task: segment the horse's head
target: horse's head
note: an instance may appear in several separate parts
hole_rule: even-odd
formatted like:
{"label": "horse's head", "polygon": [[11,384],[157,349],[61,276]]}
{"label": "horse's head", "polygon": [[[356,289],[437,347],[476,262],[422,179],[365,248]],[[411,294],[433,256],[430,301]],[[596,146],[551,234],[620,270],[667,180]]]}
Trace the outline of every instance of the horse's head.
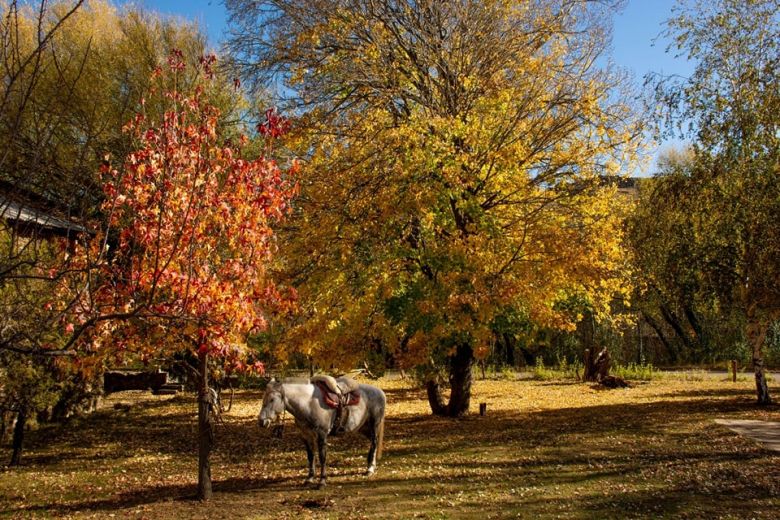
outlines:
{"label": "horse's head", "polygon": [[272,379],[267,385],[261,410],[258,419],[260,427],[268,428],[278,415],[284,411],[284,401],[281,384]]}

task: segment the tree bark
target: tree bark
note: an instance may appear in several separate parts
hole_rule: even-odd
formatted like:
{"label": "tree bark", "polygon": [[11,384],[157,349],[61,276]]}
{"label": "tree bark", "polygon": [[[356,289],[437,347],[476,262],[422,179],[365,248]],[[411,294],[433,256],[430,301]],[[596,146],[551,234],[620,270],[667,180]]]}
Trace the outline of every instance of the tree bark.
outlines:
{"label": "tree bark", "polygon": [[199,440],[198,461],[198,485],[197,498],[201,500],[209,500],[212,496],[212,486],[209,456],[213,446],[213,433],[210,409],[212,405],[208,377],[208,353],[200,353],[199,358],[198,413],[198,436]]}
{"label": "tree bark", "polygon": [[445,404],[441,393],[440,383],[432,379],[426,382],[426,390],[433,415],[452,417],[461,417],[467,413],[470,405],[471,389],[473,381],[472,370],[474,361],[473,350],[468,343],[459,344],[454,355],[451,360],[449,381],[451,390],[449,402]]}
{"label": "tree bark", "polygon": [[12,466],[20,466],[22,453],[25,428],[28,416],[28,411],[26,407],[22,405],[19,409],[13,433],[12,448],[13,449],[10,464]]}
{"label": "tree bark", "polygon": [[703,351],[705,354],[709,352],[709,340],[705,331],[700,322],[698,317],[695,312],[691,307],[686,305],[683,310],[689,324],[690,324],[696,338],[696,342],[698,346],[698,350]]}
{"label": "tree bark", "polygon": [[765,372],[763,354],[763,346],[765,339],[768,325],[748,315],[748,333],[747,335],[752,347],[752,358],[755,376],[757,396],[757,404],[762,405],[767,405],[772,403]]}
{"label": "tree bark", "polygon": [[428,400],[433,414],[439,416],[447,416],[447,405],[444,401],[441,392],[441,388],[439,382],[433,379],[429,379],[426,383],[426,388]]}
{"label": "tree bark", "polygon": [[754,365],[757,394],[757,403],[760,405],[768,405],[772,403],[772,400],[770,395],[764,368],[764,363],[762,357],[756,358],[754,354],[753,361]]}
{"label": "tree bark", "polygon": [[515,355],[515,347],[513,339],[508,333],[504,333],[502,336],[504,340],[504,359],[506,364],[514,368],[517,366]]}
{"label": "tree bark", "polygon": [[451,393],[448,405],[448,415],[451,417],[459,417],[468,413],[470,403],[471,389],[473,381],[472,370],[474,359],[473,350],[470,344],[464,343],[458,345],[455,356],[451,359],[451,366],[450,379]]}

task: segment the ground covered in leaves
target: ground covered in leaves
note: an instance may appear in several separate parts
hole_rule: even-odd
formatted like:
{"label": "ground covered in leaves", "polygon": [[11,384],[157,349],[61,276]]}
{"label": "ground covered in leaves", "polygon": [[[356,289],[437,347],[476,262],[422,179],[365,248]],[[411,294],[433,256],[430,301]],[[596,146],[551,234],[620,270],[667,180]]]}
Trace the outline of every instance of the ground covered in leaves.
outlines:
{"label": "ground covered in leaves", "polygon": [[[487,402],[487,415],[454,420],[431,417],[422,391],[403,380],[379,380],[389,399],[384,458],[375,477],[363,478],[367,441],[358,436],[331,439],[329,486],[320,490],[304,486],[305,452],[291,423],[280,440],[255,425],[261,394],[243,391],[216,431],[216,449],[213,457],[214,499],[207,504],[192,500],[196,481],[196,410],[193,396],[157,397],[138,392],[114,393],[99,412],[64,426],[47,427],[30,433],[23,467],[0,469],[0,517],[147,518],[537,518],[776,518],[780,507],[780,456],[712,422],[715,418],[780,420],[780,407],[755,407],[752,382],[686,381],[682,379],[638,383],[629,389],[603,391],[578,382],[476,381],[472,408]],[[0,451],[3,462],[11,457],[6,445]],[[780,398],[777,381],[771,389]]]}

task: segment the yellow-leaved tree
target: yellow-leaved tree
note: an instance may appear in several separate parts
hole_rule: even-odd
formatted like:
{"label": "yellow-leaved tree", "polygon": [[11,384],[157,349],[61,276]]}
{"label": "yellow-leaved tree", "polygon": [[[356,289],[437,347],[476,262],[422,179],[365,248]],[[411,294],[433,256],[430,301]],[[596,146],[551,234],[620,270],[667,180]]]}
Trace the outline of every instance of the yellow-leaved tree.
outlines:
{"label": "yellow-leaved tree", "polygon": [[[233,16],[232,57],[246,79],[258,87],[283,80],[282,94],[300,115],[290,146],[304,159],[297,213],[286,232],[289,242],[283,267],[298,288],[302,314],[285,328],[285,344],[327,365],[350,367],[377,343],[386,347],[403,367],[427,366],[428,399],[435,414],[458,416],[468,411],[473,360],[486,352],[497,318],[520,311],[538,323],[571,328],[578,317],[556,304],[574,297],[585,299],[598,317],[607,317],[615,294],[627,294],[619,202],[603,178],[620,172],[634,156],[642,132],[624,92],[626,78],[596,64],[608,40],[609,2],[563,1],[372,1],[228,0],[227,5]],[[451,393],[447,403],[441,395],[437,368],[448,368]]]}

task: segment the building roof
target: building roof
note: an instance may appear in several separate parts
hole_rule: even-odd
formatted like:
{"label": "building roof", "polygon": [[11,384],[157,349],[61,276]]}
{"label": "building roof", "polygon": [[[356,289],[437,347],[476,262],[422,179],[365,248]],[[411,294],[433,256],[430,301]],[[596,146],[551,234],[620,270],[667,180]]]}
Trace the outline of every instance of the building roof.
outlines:
{"label": "building roof", "polygon": [[86,228],[79,224],[54,215],[47,211],[35,207],[30,203],[13,200],[4,194],[0,193],[0,217],[16,227],[24,227],[23,231],[29,232],[35,230],[58,235],[68,235],[89,232]]}

